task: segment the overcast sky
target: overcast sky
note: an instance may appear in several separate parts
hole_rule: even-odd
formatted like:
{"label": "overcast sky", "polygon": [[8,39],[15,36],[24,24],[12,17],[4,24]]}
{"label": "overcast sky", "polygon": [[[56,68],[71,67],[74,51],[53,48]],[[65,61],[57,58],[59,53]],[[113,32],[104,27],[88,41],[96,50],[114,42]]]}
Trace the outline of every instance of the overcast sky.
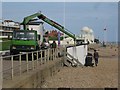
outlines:
{"label": "overcast sky", "polygon": [[[15,21],[22,22],[23,18],[27,16],[35,13],[39,11],[40,11],[49,18],[59,23],[60,24],[65,26],[65,28],[66,28],[77,35],[81,34],[80,33],[80,30],[85,26],[87,26],[93,29],[96,38],[100,37],[98,38],[101,40],[105,39],[104,38],[104,35],[103,30],[105,26],[107,29],[107,41],[115,41],[117,40],[118,26],[118,3],[116,2],[65,2],[67,3],[61,2],[62,3],[54,2],[45,2],[47,3],[39,2],[18,2],[3,2],[2,5],[2,15],[3,19],[11,19]],[[45,29],[54,29],[53,27],[45,23]]]}

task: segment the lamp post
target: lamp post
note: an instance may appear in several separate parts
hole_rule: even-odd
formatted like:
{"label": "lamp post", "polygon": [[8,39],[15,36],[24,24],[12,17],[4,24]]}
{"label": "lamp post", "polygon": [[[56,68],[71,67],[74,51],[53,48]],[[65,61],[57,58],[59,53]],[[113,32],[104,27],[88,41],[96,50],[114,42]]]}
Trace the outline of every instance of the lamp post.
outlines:
{"label": "lamp post", "polygon": [[108,29],[104,28],[104,37],[103,46],[106,47],[106,43],[107,43],[106,37],[107,35],[106,34],[106,30]]}

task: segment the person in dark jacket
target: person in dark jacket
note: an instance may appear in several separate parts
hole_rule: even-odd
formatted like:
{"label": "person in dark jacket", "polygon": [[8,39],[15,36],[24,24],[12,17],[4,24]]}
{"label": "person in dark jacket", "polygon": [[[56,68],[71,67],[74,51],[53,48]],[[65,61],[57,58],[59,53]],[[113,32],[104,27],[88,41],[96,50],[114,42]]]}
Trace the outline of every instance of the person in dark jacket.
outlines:
{"label": "person in dark jacket", "polygon": [[95,49],[94,51],[94,55],[95,65],[97,66],[98,65],[98,61],[99,55],[97,51]]}
{"label": "person in dark jacket", "polygon": [[52,47],[52,48],[56,48],[57,46],[56,42],[54,41],[53,40]]}

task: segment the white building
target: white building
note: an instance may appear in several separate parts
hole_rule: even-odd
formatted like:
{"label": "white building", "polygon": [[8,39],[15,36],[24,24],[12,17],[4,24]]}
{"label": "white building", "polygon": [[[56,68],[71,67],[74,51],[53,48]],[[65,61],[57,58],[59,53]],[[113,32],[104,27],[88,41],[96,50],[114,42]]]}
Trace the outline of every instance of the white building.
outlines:
{"label": "white building", "polygon": [[13,20],[4,20],[3,23],[1,18],[0,25],[0,38],[8,38],[8,36],[11,36],[12,38],[12,34],[13,30],[20,30],[20,23],[12,21]]}
{"label": "white building", "polygon": [[[43,42],[44,31],[46,31],[44,29],[43,22],[29,22],[29,25],[28,23],[27,27],[29,30],[33,30],[37,31],[38,37],[40,37],[40,42]],[[23,25],[20,26],[21,30],[25,30],[23,29]]]}
{"label": "white building", "polygon": [[92,29],[88,27],[83,27],[81,31],[80,37],[81,39],[85,39],[85,41],[88,41],[90,43],[94,43],[94,34]]}
{"label": "white building", "polygon": [[[27,27],[29,30],[33,30],[37,31],[38,34],[43,34],[44,29],[43,22],[29,22],[29,25],[28,23]],[[25,30],[23,29],[23,25],[20,26],[21,30]]]}
{"label": "white building", "polygon": [[18,27],[19,28],[20,27],[20,23],[18,22],[17,22],[10,20],[4,20],[3,25],[3,26],[14,27]]}
{"label": "white building", "polygon": [[73,45],[74,43],[74,39],[70,37],[65,37],[62,42],[62,45]]}

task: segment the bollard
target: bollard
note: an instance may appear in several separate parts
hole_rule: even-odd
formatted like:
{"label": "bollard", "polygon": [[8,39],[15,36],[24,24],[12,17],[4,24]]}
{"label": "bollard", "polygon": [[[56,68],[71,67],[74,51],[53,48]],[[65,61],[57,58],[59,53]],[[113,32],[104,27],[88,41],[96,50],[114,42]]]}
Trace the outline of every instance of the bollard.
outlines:
{"label": "bollard", "polygon": [[58,58],[58,48],[56,48],[56,58]]}
{"label": "bollard", "polygon": [[46,62],[48,62],[48,49],[46,49]]}
{"label": "bollard", "polygon": [[28,53],[26,53],[26,57],[27,69],[27,73],[29,69],[27,68],[29,68],[28,63]]}
{"label": "bollard", "polygon": [[57,48],[55,48],[55,61],[57,57]]}
{"label": "bollard", "polygon": [[19,65],[20,75],[21,77],[21,54],[19,54]]}
{"label": "bollard", "polygon": [[47,61],[47,48],[45,52],[46,54],[46,63]]}
{"label": "bollard", "polygon": [[12,80],[14,75],[13,63],[13,56],[12,54],[11,59],[12,66],[11,68],[12,72],[11,70],[12,73],[11,74]]}
{"label": "bollard", "polygon": [[46,64],[46,50],[44,50],[45,55],[44,56],[44,61]]}
{"label": "bollard", "polygon": [[53,56],[53,52],[54,54],[53,50],[52,48],[52,61],[54,57]]}
{"label": "bollard", "polygon": [[52,53],[51,48],[49,51],[50,51],[49,55],[50,53],[50,60],[52,60]]}
{"label": "bollard", "polygon": [[55,57],[55,47],[54,50],[54,60],[56,60]]}
{"label": "bollard", "polygon": [[42,53],[43,51],[41,49],[41,65],[43,63],[42,58]]}
{"label": "bollard", "polygon": [[48,49],[47,59],[49,62],[49,47]]}
{"label": "bollard", "polygon": [[54,57],[55,54],[54,49],[53,47],[53,60],[55,60],[55,55]]}
{"label": "bollard", "polygon": [[38,64],[39,54],[38,55],[39,52],[37,50],[37,66],[38,68]]}
{"label": "bollard", "polygon": [[32,68],[34,71],[34,55],[32,51]]}
{"label": "bollard", "polygon": [[53,60],[53,49],[51,49],[51,60]]}
{"label": "bollard", "polygon": [[53,61],[54,59],[54,47],[53,49]]}
{"label": "bollard", "polygon": [[50,60],[52,60],[52,49],[50,49]]}
{"label": "bollard", "polygon": [[55,53],[56,55],[55,49],[54,47],[54,60],[56,60]]}

